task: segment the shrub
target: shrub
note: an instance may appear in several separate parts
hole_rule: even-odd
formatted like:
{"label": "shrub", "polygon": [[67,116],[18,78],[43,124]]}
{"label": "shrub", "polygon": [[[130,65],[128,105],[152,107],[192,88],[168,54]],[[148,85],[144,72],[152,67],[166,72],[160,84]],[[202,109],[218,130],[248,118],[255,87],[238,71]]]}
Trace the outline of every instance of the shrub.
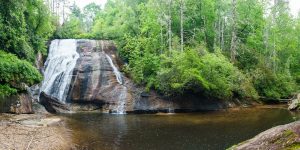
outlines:
{"label": "shrub", "polygon": [[278,73],[276,74],[270,70],[266,68],[256,68],[258,69],[254,70],[252,74],[255,88],[256,88],[259,93],[260,96],[265,97],[269,99],[273,99],[286,98],[290,96],[297,89],[296,86],[295,82],[292,77],[288,74]]}
{"label": "shrub", "polygon": [[15,55],[11,54],[5,52],[0,50],[0,85],[1,83],[0,90],[0,95],[5,96],[3,95],[8,95],[16,93],[17,90],[23,90],[23,84],[31,85],[40,82],[42,79],[42,77],[36,68],[35,68],[28,62],[27,61],[18,59]]}
{"label": "shrub", "polygon": [[171,95],[178,93],[182,94],[187,91],[191,91],[196,93],[201,92],[205,95],[222,99],[230,99],[235,94],[241,97],[249,97],[256,98],[257,94],[251,83],[247,80],[246,76],[242,73],[227,60],[223,55],[219,53],[215,54],[205,52],[202,54],[196,50],[193,49],[184,51],[183,53],[175,53],[172,58],[168,57],[163,58],[162,66],[159,72],[158,77],[159,82],[158,88],[166,94]]}

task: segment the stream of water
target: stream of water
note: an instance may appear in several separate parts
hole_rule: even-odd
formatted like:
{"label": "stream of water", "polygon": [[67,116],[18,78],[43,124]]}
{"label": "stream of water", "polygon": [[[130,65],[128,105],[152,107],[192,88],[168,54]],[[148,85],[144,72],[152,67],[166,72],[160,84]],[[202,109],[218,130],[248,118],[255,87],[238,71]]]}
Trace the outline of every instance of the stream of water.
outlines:
{"label": "stream of water", "polygon": [[273,108],[253,108],[249,109],[233,110],[212,112],[190,113],[174,114],[170,115],[166,114],[156,114],[138,115],[134,114],[124,115],[118,115],[94,113],[66,114],[67,120],[67,126],[71,129],[73,141],[83,149],[119,150],[207,150],[222,150],[248,139],[269,128],[294,121],[299,117],[299,114],[293,114],[285,109]]}
{"label": "stream of water", "polygon": [[79,55],[76,50],[76,40],[74,39],[66,39],[62,40],[53,40],[51,43],[48,56],[46,61],[45,64],[45,68],[44,79],[42,83],[41,90],[42,91],[49,95],[56,98],[62,102],[65,103],[66,101],[67,93],[69,89],[69,85],[71,81],[72,77],[72,73],[74,68],[76,64],[76,62],[79,57]]}

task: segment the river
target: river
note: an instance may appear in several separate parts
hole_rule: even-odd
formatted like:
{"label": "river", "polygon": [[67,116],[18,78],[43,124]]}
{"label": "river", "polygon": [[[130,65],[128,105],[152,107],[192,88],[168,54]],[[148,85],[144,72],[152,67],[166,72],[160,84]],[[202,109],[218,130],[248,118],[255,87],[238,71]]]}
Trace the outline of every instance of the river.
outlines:
{"label": "river", "polygon": [[245,108],[241,109],[219,111],[192,113],[166,114],[135,114],[119,115],[95,113],[87,113],[67,114],[63,115],[68,118],[66,123],[72,134],[73,141],[81,149],[121,150],[209,150],[222,150],[248,139],[269,128],[279,125],[288,123],[297,120],[300,116],[300,114],[291,113],[285,109],[277,108]]}

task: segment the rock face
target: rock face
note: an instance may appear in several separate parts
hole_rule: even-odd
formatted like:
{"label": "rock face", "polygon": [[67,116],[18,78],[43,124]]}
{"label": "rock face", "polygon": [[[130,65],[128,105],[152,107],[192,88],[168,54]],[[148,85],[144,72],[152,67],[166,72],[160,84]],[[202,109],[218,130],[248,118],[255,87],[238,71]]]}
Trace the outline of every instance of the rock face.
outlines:
{"label": "rock face", "polygon": [[24,114],[29,114],[34,113],[32,106],[32,100],[30,95],[23,93],[20,94],[3,98],[0,99],[0,112],[3,113],[7,113]]}
{"label": "rock face", "polygon": [[84,102],[86,103],[91,102],[96,103],[109,104],[110,110],[115,111],[121,113],[125,109],[129,109],[124,105],[132,98],[130,92],[124,84],[124,78],[119,71],[116,60],[116,49],[111,41],[77,41],[77,51],[79,52],[80,56],[74,69],[72,76],[72,81],[70,85],[70,90],[67,99],[68,102]]}
{"label": "rock face", "polygon": [[45,64],[45,70],[44,79],[41,88],[40,102],[51,112],[60,112],[63,110],[84,111],[99,110],[105,112],[109,112],[122,114],[127,112],[139,112],[143,113],[150,112],[164,112],[206,110],[212,110],[221,109],[228,106],[226,103],[214,100],[208,100],[197,96],[172,99],[163,98],[154,92],[146,93],[143,87],[139,87],[134,84],[119,71],[121,64],[116,52],[116,48],[112,41],[94,40],[79,40],[69,39],[67,40],[56,40],[52,41],[49,51],[49,55]]}
{"label": "rock face", "polygon": [[[164,98],[160,96],[155,92],[153,91],[149,93],[145,94],[144,92],[138,92],[142,89],[138,89],[140,90],[134,91],[132,92],[135,93],[135,98],[133,102],[132,101],[133,112],[149,113],[164,112],[169,113],[178,112],[182,112],[203,111],[218,110],[223,109],[229,107],[230,103],[223,101],[216,100],[212,99],[207,99],[207,98],[196,95],[191,94],[184,96],[172,98]],[[134,89],[136,88],[132,88],[130,89]]]}
{"label": "rock face", "polygon": [[[58,101],[63,104],[78,103],[84,105],[89,104],[96,105],[96,107],[103,108],[112,112],[120,113],[124,113],[131,108],[125,106],[132,98],[130,91],[125,85],[125,79],[119,71],[116,53],[116,49],[114,45],[111,41],[81,40],[56,40],[52,41],[49,52],[49,55],[45,64],[45,69],[44,80],[41,89],[42,95],[44,99],[51,98],[55,99],[54,101]],[[49,105],[44,100],[43,104]],[[79,108],[77,107],[69,107],[72,108]]]}
{"label": "rock face", "polygon": [[21,114],[25,114],[34,113],[32,107],[32,101],[31,97],[27,94],[19,94],[17,97],[17,101],[11,105],[10,110],[11,113]]}
{"label": "rock face", "polygon": [[263,132],[251,139],[242,143],[237,145],[230,148],[228,149],[235,150],[255,150],[259,149],[264,150],[274,150],[291,149],[295,149],[295,150],[300,148],[300,121],[298,121],[285,125],[283,125],[275,127]]}

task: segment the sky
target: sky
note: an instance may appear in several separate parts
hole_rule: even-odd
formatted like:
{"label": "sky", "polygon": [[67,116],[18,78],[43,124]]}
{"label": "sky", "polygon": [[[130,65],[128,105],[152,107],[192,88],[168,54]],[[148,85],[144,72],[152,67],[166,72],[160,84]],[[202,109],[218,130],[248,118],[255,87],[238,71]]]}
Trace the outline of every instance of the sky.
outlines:
{"label": "sky", "polygon": [[290,2],[290,8],[293,15],[297,15],[300,9],[300,0],[289,0]]}
{"label": "sky", "polygon": [[[79,7],[82,8],[88,4],[94,2],[97,4],[102,6],[102,8],[105,4],[107,0],[74,0]],[[289,5],[290,3],[290,7],[292,14],[296,16],[297,15],[299,10],[300,10],[300,0],[288,0],[290,1]]]}
{"label": "sky", "polygon": [[103,8],[107,0],[74,0],[77,5],[82,9],[83,9],[83,7],[93,2],[97,4],[102,6]]}

